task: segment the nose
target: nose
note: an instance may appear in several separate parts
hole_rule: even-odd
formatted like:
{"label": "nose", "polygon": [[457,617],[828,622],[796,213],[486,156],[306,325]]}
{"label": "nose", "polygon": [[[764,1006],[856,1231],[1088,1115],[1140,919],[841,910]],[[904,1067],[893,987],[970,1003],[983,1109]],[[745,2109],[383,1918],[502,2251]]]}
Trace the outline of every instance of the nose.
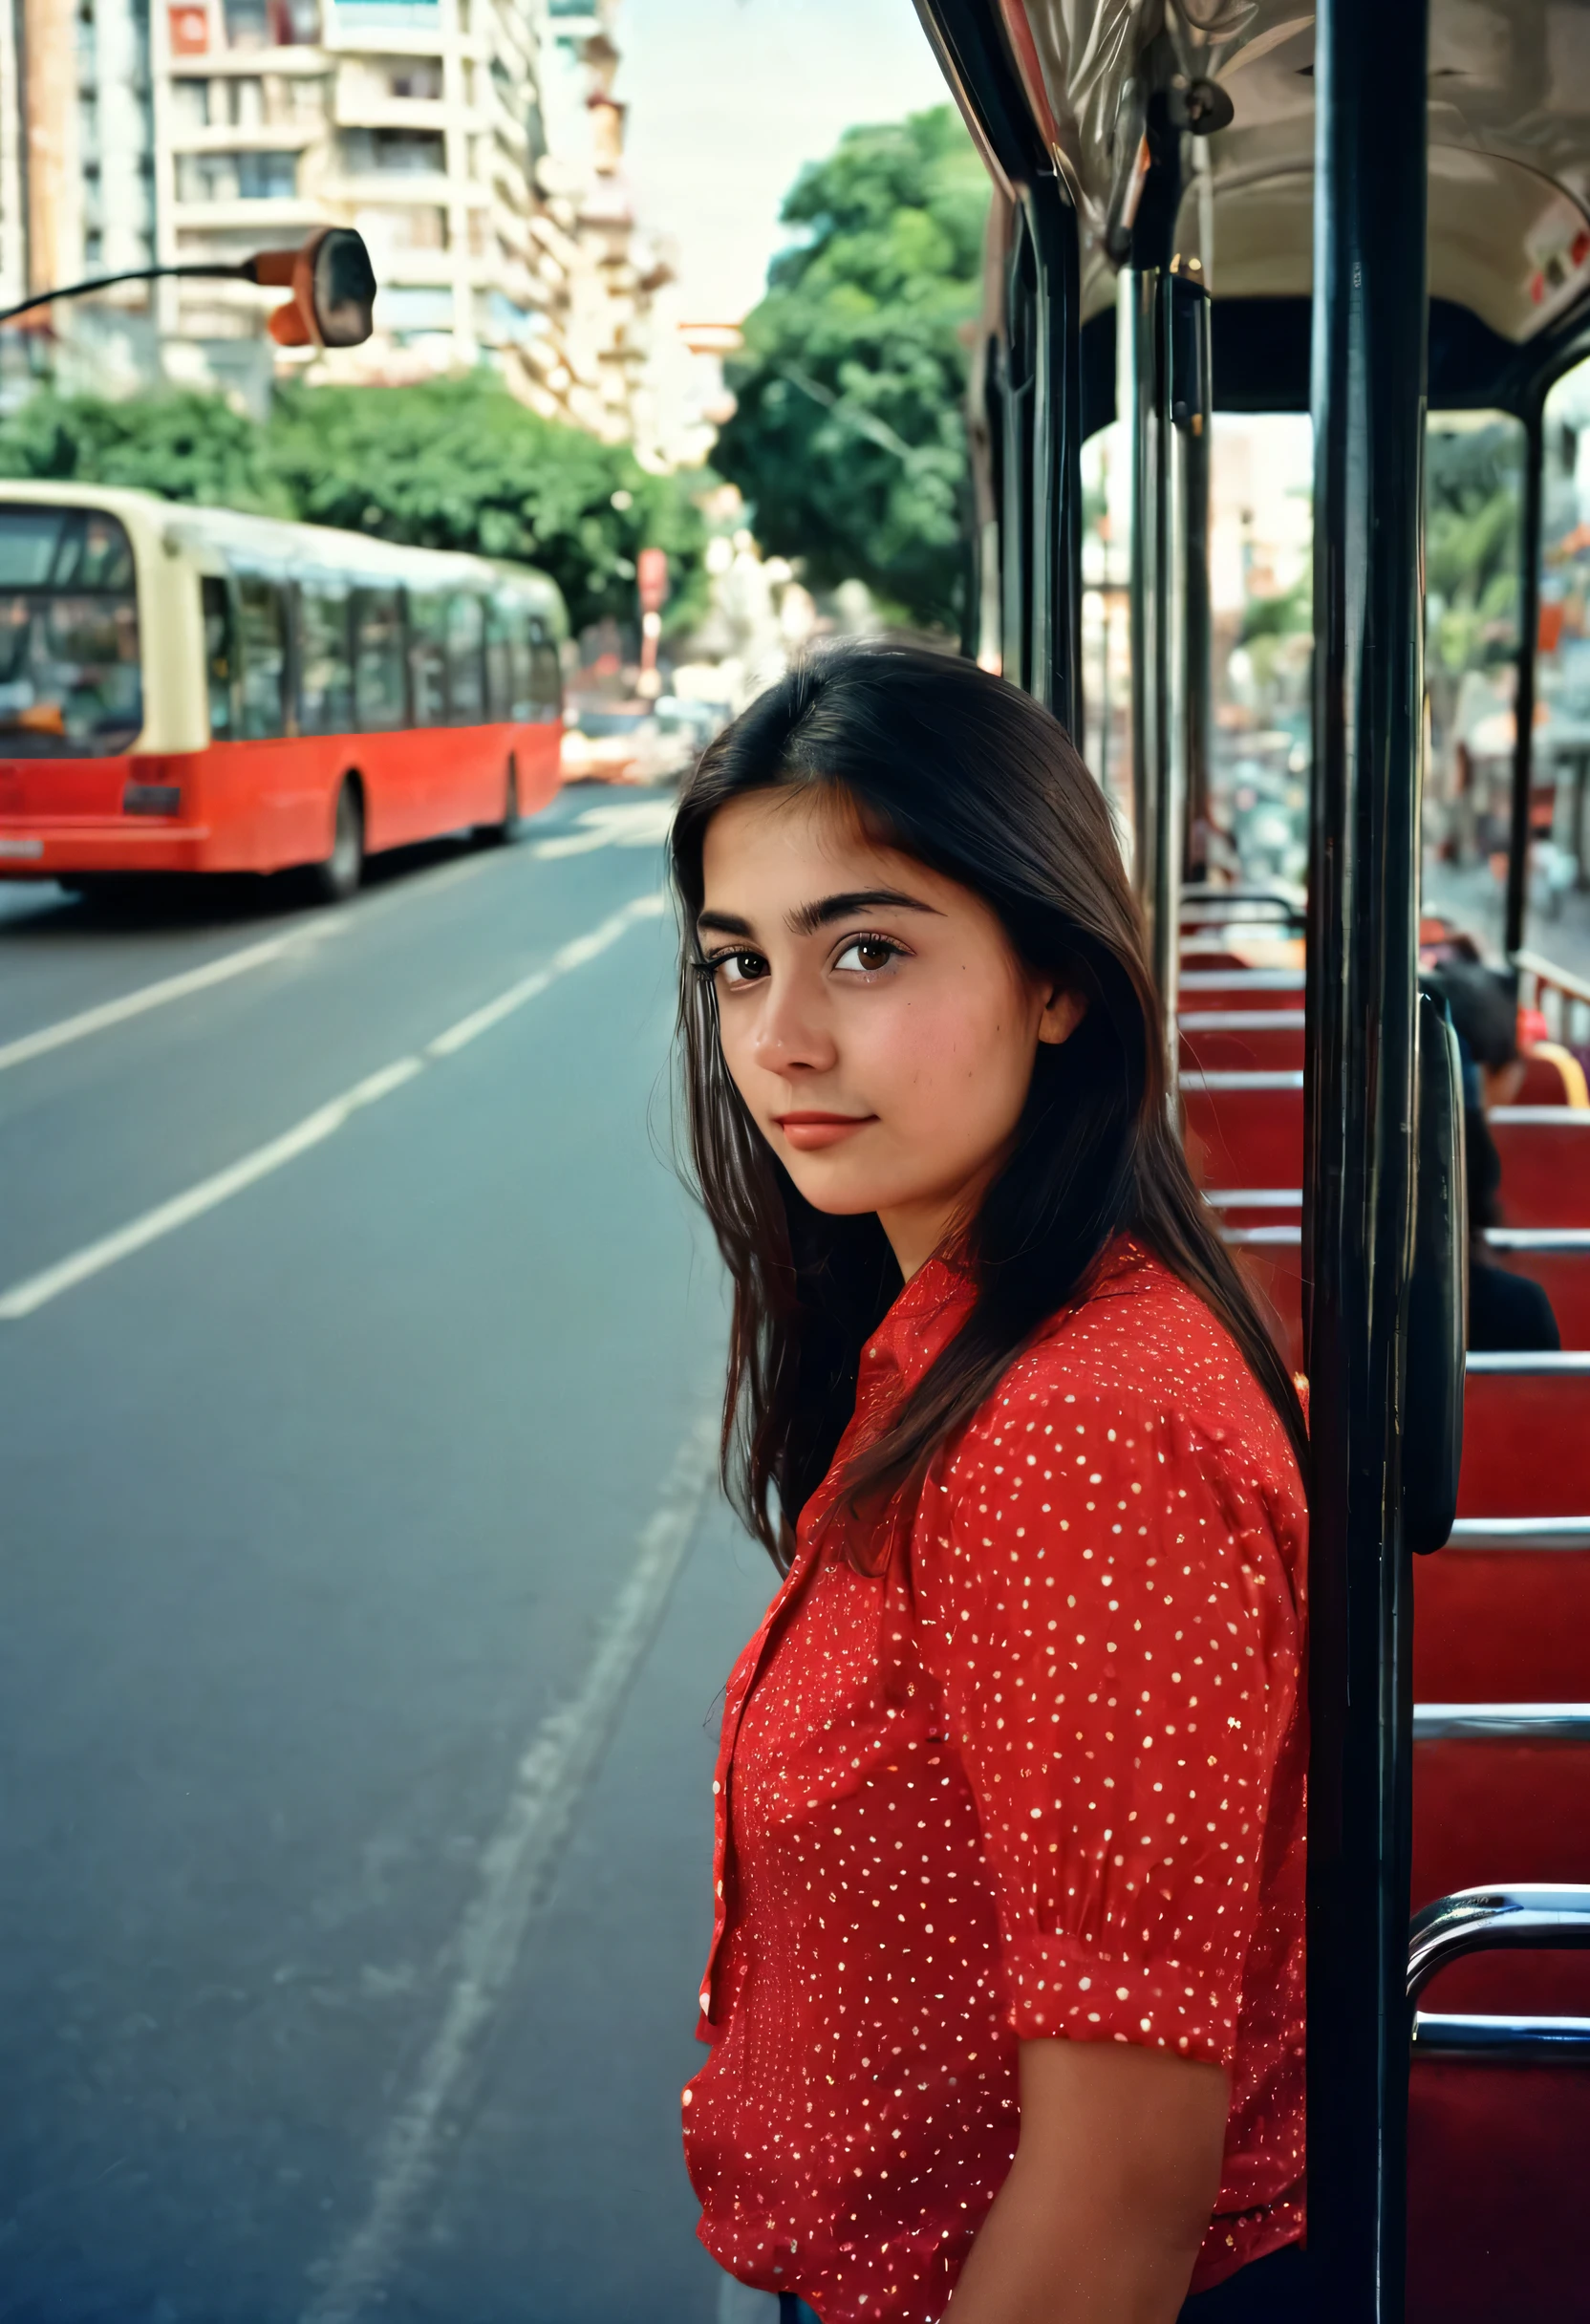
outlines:
{"label": "nose", "polygon": [[768,979],[763,1004],[759,1013],[752,1044],[754,1062],[765,1071],[787,1076],[832,1070],[838,1051],[819,998],[799,975],[775,976]]}

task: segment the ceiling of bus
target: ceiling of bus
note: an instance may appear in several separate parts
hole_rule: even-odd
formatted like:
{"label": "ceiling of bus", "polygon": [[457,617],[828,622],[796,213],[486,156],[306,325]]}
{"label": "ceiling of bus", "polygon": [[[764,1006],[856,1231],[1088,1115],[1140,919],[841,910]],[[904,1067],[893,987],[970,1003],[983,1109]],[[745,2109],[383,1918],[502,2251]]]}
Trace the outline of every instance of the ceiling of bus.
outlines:
{"label": "ceiling of bus", "polygon": [[[1095,312],[1112,298],[1112,272],[1101,242],[1117,173],[1116,120],[1123,86],[1162,30],[1186,78],[1217,80],[1235,108],[1229,127],[1188,142],[1194,165],[1177,228],[1182,256],[1196,257],[1215,296],[1305,294],[1311,287],[1313,116],[1313,11],[1277,0],[998,0],[1034,120],[1075,189],[1085,225],[1085,312]],[[1431,0],[1429,107],[1429,287],[1514,342],[1524,342],[1590,294],[1590,0]]]}

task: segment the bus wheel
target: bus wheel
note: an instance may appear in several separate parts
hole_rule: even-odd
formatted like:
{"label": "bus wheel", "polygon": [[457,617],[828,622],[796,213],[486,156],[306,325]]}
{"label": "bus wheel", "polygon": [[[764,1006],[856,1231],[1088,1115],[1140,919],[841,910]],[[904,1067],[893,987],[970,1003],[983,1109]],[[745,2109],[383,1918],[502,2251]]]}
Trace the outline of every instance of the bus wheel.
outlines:
{"label": "bus wheel", "polygon": [[328,903],[343,902],[358,890],[362,874],[364,855],[364,818],[358,785],[352,777],[343,780],[337,798],[332,850],[325,860],[309,868],[309,888],[315,900]]}
{"label": "bus wheel", "polygon": [[500,822],[476,827],[474,836],[481,844],[490,846],[507,844],[517,837],[521,824],[519,786],[516,756],[510,752],[506,765],[503,815]]}

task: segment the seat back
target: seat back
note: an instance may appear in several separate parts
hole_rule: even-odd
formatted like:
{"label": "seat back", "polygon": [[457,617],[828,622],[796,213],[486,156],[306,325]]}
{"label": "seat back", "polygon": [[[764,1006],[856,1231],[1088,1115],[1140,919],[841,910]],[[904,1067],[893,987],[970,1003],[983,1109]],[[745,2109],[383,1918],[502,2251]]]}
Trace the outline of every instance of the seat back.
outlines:
{"label": "seat back", "polygon": [[1524,1107],[1566,1105],[1582,1110],[1590,1108],[1590,1095],[1583,1067],[1572,1051],[1551,1041],[1535,1044],[1524,1060],[1524,1073],[1514,1101],[1516,1106]]}
{"label": "seat back", "polygon": [[1556,1355],[1469,1354],[1465,1398],[1465,1431],[1459,1499],[1459,1515],[1468,1517],[1573,1517],[1590,1510],[1590,1352],[1580,1350]]}
{"label": "seat back", "polygon": [[1183,1009],[1178,1020],[1183,1070],[1301,1070],[1303,1064],[1303,1014],[1302,1010]]}
{"label": "seat back", "polygon": [[1187,955],[1178,980],[1178,1006],[1183,1010],[1256,1009],[1302,1010],[1305,979],[1301,971],[1282,969],[1216,968],[1206,962],[1194,965],[1196,956]]}
{"label": "seat back", "polygon": [[1502,1229],[1490,1231],[1485,1238],[1491,1259],[1539,1283],[1550,1300],[1564,1349],[1590,1350],[1590,1228],[1559,1229]]}
{"label": "seat back", "polygon": [[1501,1162],[1500,1205],[1505,1224],[1515,1227],[1590,1227],[1590,1112],[1558,1104],[1554,1106],[1499,1108],[1492,1110],[1487,1120]]}
{"label": "seat back", "polygon": [[1205,1187],[1223,1189],[1296,1189],[1302,1182],[1303,1073],[1300,1070],[1196,1070],[1183,1075],[1181,1084],[1189,1155],[1196,1179]]}
{"label": "seat back", "polygon": [[1298,1371],[1304,1369],[1301,1265],[1301,1223],[1273,1217],[1222,1225],[1223,1237],[1234,1252],[1290,1369]]}

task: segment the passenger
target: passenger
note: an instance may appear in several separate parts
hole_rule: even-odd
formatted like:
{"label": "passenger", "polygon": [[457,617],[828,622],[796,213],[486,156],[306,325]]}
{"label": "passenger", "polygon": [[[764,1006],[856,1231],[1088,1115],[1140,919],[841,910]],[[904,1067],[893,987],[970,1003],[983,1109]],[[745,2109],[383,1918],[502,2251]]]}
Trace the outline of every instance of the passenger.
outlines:
{"label": "passenger", "polygon": [[712,2055],[683,2095],[686,2151],[706,2246],[733,2275],[826,2324],[1170,2324],[1300,2315],[1303,2096],[1305,1431],[1295,1389],[1193,1187],[1166,1108],[1163,1025],[1107,804],[1058,722],[1024,695],[962,661],[913,649],[849,647],[799,664],[712,744],[682,793],[671,847],[685,932],[680,1029],[695,1171],[735,1287],[725,1411],[725,1483],[786,1578],[729,1680],[717,1776],[716,1926],[698,2030]]}
{"label": "passenger", "polygon": [[1560,1348],[1559,1329],[1545,1287],[1493,1261],[1485,1229],[1501,1223],[1501,1161],[1485,1116],[1490,1105],[1510,1103],[1516,1094],[1524,1069],[1517,1044],[1515,1004],[1509,982],[1481,964],[1448,958],[1431,979],[1447,1000],[1464,1061],[1465,1146],[1470,1234],[1469,1317],[1468,1346],[1474,1351],[1553,1351]]}

